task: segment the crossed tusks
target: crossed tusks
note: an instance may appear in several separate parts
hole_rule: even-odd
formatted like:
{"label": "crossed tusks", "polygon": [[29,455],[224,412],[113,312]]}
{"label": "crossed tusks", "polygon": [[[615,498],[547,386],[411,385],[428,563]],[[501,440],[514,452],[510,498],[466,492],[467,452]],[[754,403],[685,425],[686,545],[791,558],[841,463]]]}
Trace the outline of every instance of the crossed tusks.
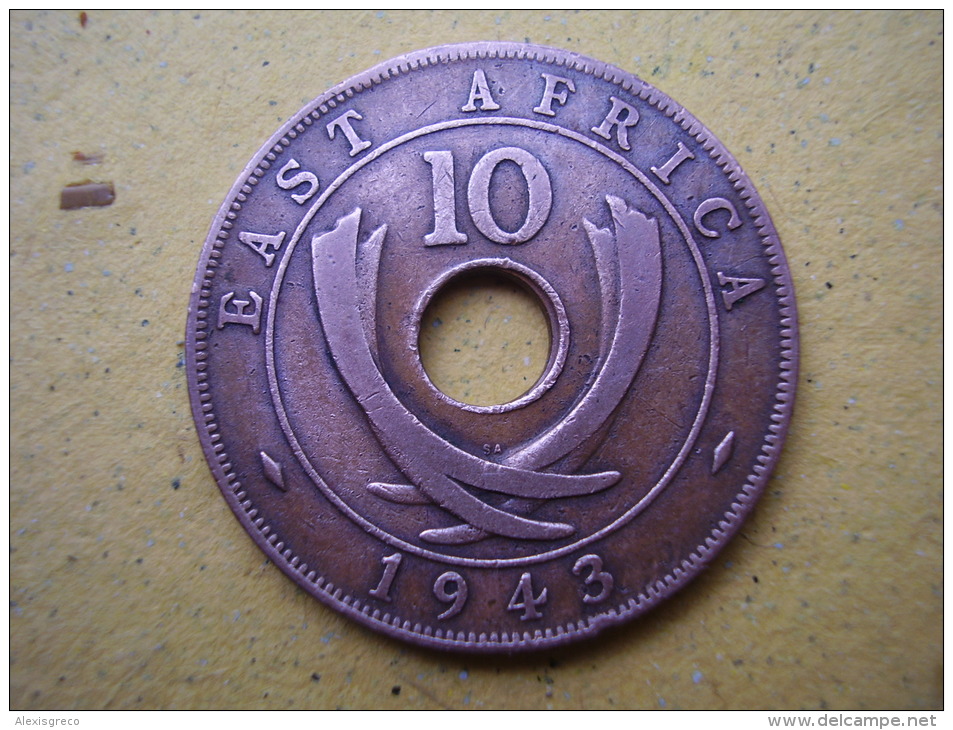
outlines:
{"label": "crossed tusks", "polygon": [[[541,471],[567,455],[604,425],[630,386],[646,352],[658,312],[661,288],[661,253],[657,220],[646,217],[617,197],[607,196],[613,229],[600,229],[587,220],[583,221],[595,255],[603,301],[602,330],[615,332],[599,372],[586,393],[562,420],[497,463],[481,459],[450,444],[418,420],[396,397],[380,372],[369,343],[373,320],[373,292],[376,288],[377,266],[387,226],[377,228],[364,245],[363,262],[359,267],[357,253],[361,208],[338,220],[334,229],[312,238],[313,271],[317,303],[329,349],[343,380],[367,415],[378,440],[410,484],[370,483],[368,489],[384,499],[403,504],[436,504],[462,520],[464,524],[422,531],[421,538],[435,544],[462,544],[494,535],[523,539],[547,540],[565,537],[576,531],[572,525],[531,519],[508,510],[530,513],[540,500],[590,495],[609,488],[622,477],[616,470],[589,474],[565,474]],[[473,495],[464,485],[511,496],[497,509]],[[373,286],[360,286],[359,281],[372,278]]]}

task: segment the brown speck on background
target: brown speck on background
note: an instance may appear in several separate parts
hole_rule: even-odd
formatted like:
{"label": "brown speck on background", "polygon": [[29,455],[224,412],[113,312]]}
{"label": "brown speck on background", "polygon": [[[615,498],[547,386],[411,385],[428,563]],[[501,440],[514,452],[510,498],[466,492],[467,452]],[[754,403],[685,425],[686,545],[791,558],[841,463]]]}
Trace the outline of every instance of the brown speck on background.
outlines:
{"label": "brown speck on background", "polygon": [[98,153],[86,154],[78,150],[72,152],[72,160],[75,162],[86,165],[99,164],[103,162],[104,154]]}
{"label": "brown speck on background", "polygon": [[85,29],[88,22],[88,15],[85,11],[81,11],[79,15],[79,20],[81,27]]}
{"label": "brown speck on background", "polygon": [[60,209],[67,210],[85,207],[98,207],[111,205],[115,199],[114,185],[110,182],[102,183],[87,181],[69,184],[61,190]]}

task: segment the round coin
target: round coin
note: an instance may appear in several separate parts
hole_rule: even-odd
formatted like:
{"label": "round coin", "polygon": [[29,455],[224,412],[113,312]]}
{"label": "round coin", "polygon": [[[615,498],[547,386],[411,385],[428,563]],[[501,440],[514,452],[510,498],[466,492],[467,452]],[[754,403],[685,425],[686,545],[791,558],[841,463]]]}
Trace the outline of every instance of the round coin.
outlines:
{"label": "round coin", "polygon": [[[567,644],[639,615],[684,585],[710,562],[751,510],[776,462],[791,416],[797,369],[796,313],[790,275],[769,215],[746,175],[718,140],[684,108],[632,74],[576,54],[527,44],[471,43],[418,51],[381,64],[329,90],[292,117],[248,163],[213,222],[196,275],[187,328],[188,377],[197,431],[217,483],[242,525],[271,560],[306,591],[347,616],[392,636],[436,648],[508,652]],[[549,356],[537,381],[509,403],[467,404],[436,386],[421,362],[419,343],[426,309],[447,288],[476,275],[516,285],[538,303],[550,330]]]}

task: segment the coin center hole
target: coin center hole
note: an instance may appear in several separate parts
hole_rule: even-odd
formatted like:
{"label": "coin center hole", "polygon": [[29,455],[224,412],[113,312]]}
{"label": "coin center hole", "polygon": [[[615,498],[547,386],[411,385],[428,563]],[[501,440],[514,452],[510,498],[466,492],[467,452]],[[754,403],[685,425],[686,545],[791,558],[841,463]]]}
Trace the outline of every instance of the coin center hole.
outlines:
{"label": "coin center hole", "polygon": [[419,353],[424,368],[432,383],[443,393],[456,401],[476,406],[502,405],[517,399],[533,387],[547,367],[551,349],[551,332],[543,305],[538,296],[519,281],[503,273],[480,271],[456,276],[438,290],[424,311],[419,338]]}

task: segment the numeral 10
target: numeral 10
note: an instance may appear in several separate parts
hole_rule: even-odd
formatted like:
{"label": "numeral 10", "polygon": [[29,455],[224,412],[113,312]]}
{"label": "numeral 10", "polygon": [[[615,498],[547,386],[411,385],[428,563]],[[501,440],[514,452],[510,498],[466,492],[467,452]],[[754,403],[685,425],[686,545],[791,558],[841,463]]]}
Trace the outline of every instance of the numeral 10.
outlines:
{"label": "numeral 10", "polygon": [[[467,206],[474,225],[487,239],[500,244],[521,244],[532,238],[544,225],[552,210],[552,187],[548,172],[538,159],[524,149],[516,147],[504,147],[488,152],[474,165],[467,188]],[[428,151],[423,154],[424,161],[431,165],[433,185],[434,230],[423,238],[426,246],[432,246],[468,243],[467,235],[458,230],[454,178],[454,160],[452,151]],[[491,209],[489,192],[492,175],[497,166],[505,161],[511,161],[518,166],[527,186],[529,200],[525,218],[517,230],[510,232],[499,227]]]}

